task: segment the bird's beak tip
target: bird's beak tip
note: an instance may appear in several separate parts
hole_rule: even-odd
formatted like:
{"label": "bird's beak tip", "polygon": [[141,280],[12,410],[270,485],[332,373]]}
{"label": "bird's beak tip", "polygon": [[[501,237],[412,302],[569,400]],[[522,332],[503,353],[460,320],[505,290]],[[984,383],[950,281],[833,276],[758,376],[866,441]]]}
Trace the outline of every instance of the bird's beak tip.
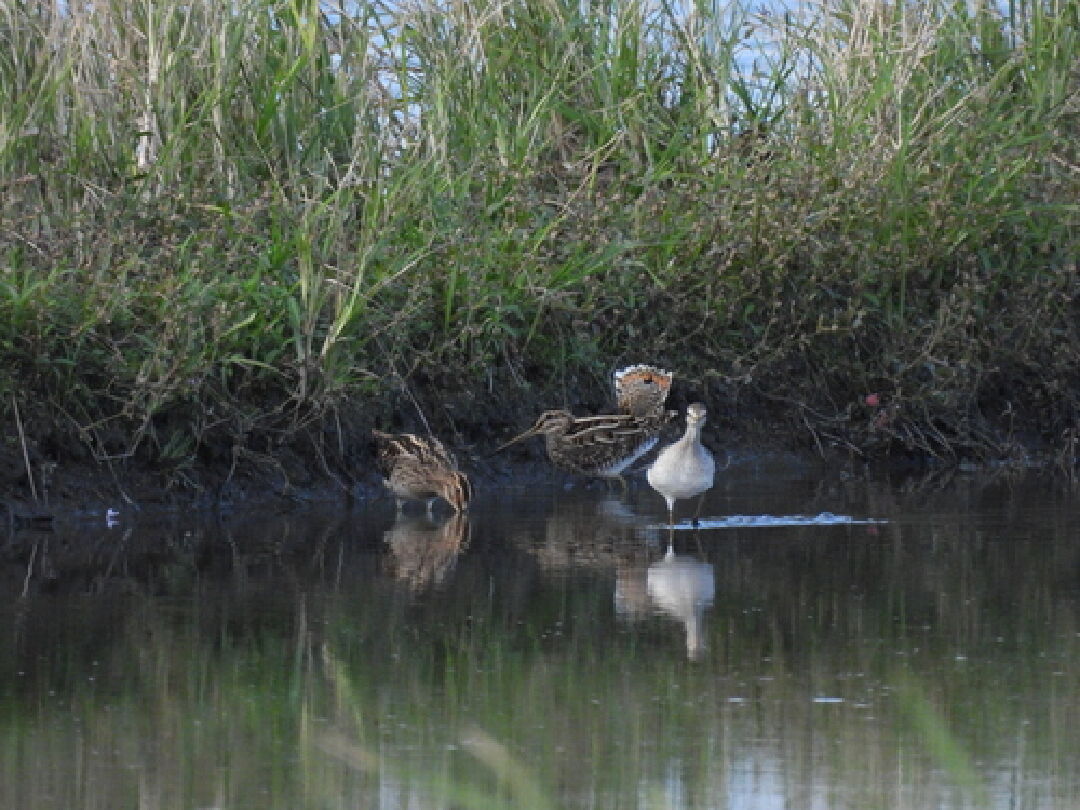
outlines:
{"label": "bird's beak tip", "polygon": [[507,447],[531,436],[535,434],[535,429],[530,429],[504,443],[491,452],[494,454],[501,451]]}

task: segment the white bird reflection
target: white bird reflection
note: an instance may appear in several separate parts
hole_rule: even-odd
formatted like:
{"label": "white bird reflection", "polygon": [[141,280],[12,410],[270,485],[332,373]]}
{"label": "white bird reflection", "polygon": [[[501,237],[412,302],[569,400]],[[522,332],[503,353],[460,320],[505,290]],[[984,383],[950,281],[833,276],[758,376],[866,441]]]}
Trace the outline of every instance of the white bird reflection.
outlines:
{"label": "white bird reflection", "polygon": [[469,539],[469,518],[463,514],[456,514],[439,524],[427,518],[402,515],[384,534],[384,540],[388,546],[390,563],[398,579],[404,582],[413,592],[420,592],[428,587],[441,585],[454,568],[459,554],[467,547]]}
{"label": "white bird reflection", "polygon": [[669,544],[664,557],[650,565],[642,572],[641,568],[626,567],[619,570],[616,581],[615,602],[617,612],[631,619],[638,619],[650,611],[660,613],[680,621],[685,627],[687,656],[691,660],[699,660],[706,650],[704,618],[705,610],[712,606],[715,595],[715,579],[713,566],[690,555],[675,555],[673,544]]}

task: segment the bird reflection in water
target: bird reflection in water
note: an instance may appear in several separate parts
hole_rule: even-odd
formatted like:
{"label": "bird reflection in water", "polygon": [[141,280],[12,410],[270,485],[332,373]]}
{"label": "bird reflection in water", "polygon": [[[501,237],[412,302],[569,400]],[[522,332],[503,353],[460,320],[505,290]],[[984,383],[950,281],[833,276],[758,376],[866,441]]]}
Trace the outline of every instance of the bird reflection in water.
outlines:
{"label": "bird reflection in water", "polygon": [[662,559],[645,566],[632,564],[621,567],[616,577],[615,605],[618,613],[628,619],[637,620],[651,614],[659,614],[675,619],[683,624],[685,629],[687,657],[693,661],[701,660],[706,650],[704,616],[705,610],[712,606],[715,595],[714,566],[691,555],[675,554],[673,543],[669,543]]}
{"label": "bird reflection in water", "polygon": [[389,562],[397,578],[404,583],[415,593],[442,585],[453,570],[459,555],[468,546],[470,535],[469,519],[464,514],[458,513],[441,522],[434,522],[427,517],[403,515],[383,534],[389,553]]}
{"label": "bird reflection in water", "polygon": [[592,493],[574,490],[561,493],[550,512],[537,522],[524,522],[511,526],[506,538],[507,543],[527,553],[541,569],[550,572],[591,569],[596,570],[610,570],[622,556],[642,547],[638,529],[641,522],[618,497],[606,498],[598,503]]}
{"label": "bird reflection in water", "polygon": [[656,615],[674,618],[685,626],[687,655],[692,661],[701,658],[705,650],[704,612],[713,604],[715,590],[714,567],[694,556],[674,553],[674,528],[667,529],[666,552],[654,563],[660,544],[650,518],[637,515],[623,499],[609,498],[598,503],[590,496],[567,493],[545,518],[540,531],[530,522],[508,536],[508,542],[528,553],[544,571],[586,570],[615,571],[615,610],[624,620],[637,621]]}

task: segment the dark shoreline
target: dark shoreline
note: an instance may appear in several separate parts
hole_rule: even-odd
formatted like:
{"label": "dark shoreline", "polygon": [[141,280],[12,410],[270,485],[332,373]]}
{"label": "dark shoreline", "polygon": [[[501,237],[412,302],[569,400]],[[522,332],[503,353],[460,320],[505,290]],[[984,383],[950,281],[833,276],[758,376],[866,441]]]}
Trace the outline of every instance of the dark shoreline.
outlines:
{"label": "dark shoreline", "polygon": [[[55,526],[105,522],[110,509],[124,516],[168,514],[184,510],[207,514],[269,508],[280,512],[322,505],[347,509],[387,497],[366,447],[359,449],[346,469],[330,469],[322,459],[287,450],[273,463],[222,464],[213,462],[187,468],[181,480],[157,464],[131,458],[122,462],[75,461],[50,463],[51,480],[46,488],[38,477],[32,492],[22,449],[9,447],[0,457],[4,495],[0,500],[0,530],[45,529]],[[775,441],[775,430],[751,440],[737,439],[735,434],[707,436],[707,443],[731,465],[760,464],[777,469],[809,468],[820,470],[823,478],[839,474],[922,478],[954,473],[1037,471],[1062,479],[1070,478],[1048,455],[1038,459],[948,463],[932,458],[899,455],[868,460],[841,448],[828,448],[824,455],[813,448]],[[538,441],[496,457],[475,447],[456,450],[462,466],[481,495],[501,487],[537,485],[602,486],[602,481],[580,478],[553,468],[543,455],[542,443]],[[641,478],[642,466],[632,477]]]}
{"label": "dark shoreline", "polygon": [[[298,568],[321,565],[326,542],[343,537],[378,537],[395,523],[394,504],[372,468],[360,468],[348,488],[309,466],[304,482],[285,486],[282,478],[254,468],[235,469],[227,485],[215,491],[162,487],[160,471],[129,462],[112,480],[99,464],[68,465],[56,472],[57,487],[47,503],[32,501],[26,479],[8,486],[0,505],[0,592],[26,597],[35,594],[146,593],[171,587],[169,577],[214,576],[253,564]],[[1039,487],[1065,485],[1065,478],[1048,464],[1040,467],[1013,464],[949,465],[892,458],[867,463],[837,452],[829,459],[802,449],[730,442],[726,456],[715,436],[710,443],[722,458],[716,486],[727,488],[726,471],[737,481],[756,481],[771,487],[797,480],[790,509],[807,502],[808,488],[829,498],[851,486],[874,488],[885,505],[901,500],[920,505],[959,482],[1000,495],[1002,487],[1031,485],[1033,475]],[[617,485],[597,479],[581,479],[554,469],[542,456],[539,442],[508,458],[486,458],[481,452],[461,459],[473,479],[478,509],[500,511],[499,495],[514,490],[591,489],[619,497]],[[629,477],[633,502],[648,504],[643,469]],[[442,524],[450,509],[437,503],[435,523]],[[206,482],[226,471],[209,468],[199,471]],[[415,504],[410,514],[423,517]]]}

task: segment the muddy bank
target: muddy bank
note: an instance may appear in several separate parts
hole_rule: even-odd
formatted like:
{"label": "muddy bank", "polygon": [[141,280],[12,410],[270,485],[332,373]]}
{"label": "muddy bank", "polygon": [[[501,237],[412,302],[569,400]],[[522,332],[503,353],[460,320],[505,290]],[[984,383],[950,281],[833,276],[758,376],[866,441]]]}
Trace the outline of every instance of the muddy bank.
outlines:
{"label": "muddy bank", "polygon": [[[104,462],[87,459],[32,459],[33,486],[21,448],[8,442],[0,456],[0,530],[44,530],[88,523],[108,524],[112,519],[148,518],[177,511],[247,511],[261,507],[279,512],[320,504],[348,508],[386,497],[367,444],[359,446],[346,465],[330,465],[325,456],[294,447],[281,447],[272,457],[259,455],[230,464],[214,461],[186,465],[181,473],[137,458]],[[894,457],[868,462],[837,447],[823,455],[798,443],[778,441],[776,434],[759,434],[752,441],[731,431],[711,431],[705,439],[723,465],[768,464],[777,468],[818,468],[825,476],[848,470],[851,474],[932,472],[949,468],[931,459]],[[538,439],[492,456],[494,442],[455,448],[461,464],[480,494],[504,487],[554,483],[566,486],[606,486],[604,481],[584,479],[556,470],[544,457],[542,441]],[[644,486],[640,467],[632,477],[635,486]]]}
{"label": "muddy bank", "polygon": [[[241,434],[225,431],[210,435],[195,451],[171,460],[147,441],[131,452],[102,457],[108,445],[99,439],[94,453],[83,436],[49,420],[43,412],[25,414],[19,428],[9,421],[0,453],[0,525],[12,529],[48,526],[49,521],[106,520],[109,510],[131,514],[185,509],[205,510],[245,508],[266,505],[286,509],[312,503],[362,504],[384,494],[373,464],[372,428],[437,435],[451,448],[479,491],[532,482],[575,482],[574,477],[554,469],[546,458],[540,437],[494,453],[496,447],[525,428],[551,401],[527,395],[498,401],[466,395],[453,397],[411,397],[339,408],[297,430]],[[869,465],[897,471],[1045,466],[1069,478],[1074,467],[1062,465],[1063,449],[1011,438],[1000,456],[935,455],[909,438],[902,411],[876,399],[849,409],[845,419],[825,426],[806,420],[804,412],[788,403],[764,403],[738,399],[725,390],[690,390],[683,384],[667,403],[681,412],[692,398],[708,401],[711,415],[703,438],[721,459],[729,452],[732,459],[775,458],[782,464],[821,466],[823,470],[865,472]],[[568,404],[574,413],[603,413],[605,392],[598,389],[595,396]],[[661,443],[675,440],[683,429],[681,418],[669,427]]]}
{"label": "muddy bank", "polygon": [[[125,458],[95,459],[77,437],[49,431],[21,436],[10,430],[0,453],[0,525],[15,529],[46,525],[50,521],[106,520],[108,512],[145,513],[183,509],[207,510],[247,508],[266,505],[284,509],[319,502],[350,504],[363,503],[385,495],[373,463],[373,447],[369,439],[372,421],[358,414],[347,420],[338,417],[299,433],[282,443],[211,445],[173,465],[137,452]],[[542,439],[536,438],[494,454],[493,449],[531,423],[531,412],[524,408],[515,422],[481,423],[460,418],[454,425],[442,424],[436,432],[454,452],[479,492],[513,484],[554,481],[569,484],[577,479],[553,468],[546,460]],[[738,430],[721,423],[706,432],[706,441],[723,458],[726,451],[740,457],[765,453],[788,453],[793,463],[821,464],[822,459],[811,449],[787,439],[780,428],[746,422]],[[427,433],[420,421],[378,425],[385,429]],[[671,426],[665,440],[676,439],[682,424]]]}

